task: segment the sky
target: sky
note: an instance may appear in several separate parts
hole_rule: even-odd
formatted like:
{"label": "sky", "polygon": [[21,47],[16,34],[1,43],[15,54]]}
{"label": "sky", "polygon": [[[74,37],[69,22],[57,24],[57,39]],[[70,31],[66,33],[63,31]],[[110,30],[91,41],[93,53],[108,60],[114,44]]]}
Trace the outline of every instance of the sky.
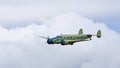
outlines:
{"label": "sky", "polygon": [[[0,3],[0,10],[1,8],[0,15],[0,68],[120,68],[120,44],[119,39],[120,41],[119,19],[120,15],[119,13],[120,9],[119,0],[102,0],[98,1],[94,0],[88,1],[90,0],[50,0],[52,1],[46,0],[42,1],[42,0],[1,0]],[[86,35],[86,33],[91,34],[96,34],[96,32],[100,29],[102,32],[102,37],[99,39],[93,36],[91,41],[75,43],[73,46],[63,46],[55,44],[56,45],[50,45],[45,42],[47,41],[38,37],[39,36],[46,36],[53,37],[62,33],[65,34],[77,34],[80,28],[83,28],[83,31]]]}
{"label": "sky", "polygon": [[[120,13],[119,0],[102,0],[98,1],[94,0],[89,1],[89,0],[58,0],[40,0],[22,0],[1,0],[0,3],[0,10],[1,8],[0,15],[0,19],[1,25],[7,28],[14,28],[16,26],[24,26],[29,25],[35,23],[40,24],[39,19],[49,18],[56,15],[61,14],[72,12],[80,14],[82,16],[92,19],[97,22],[103,22],[108,25],[108,27],[114,30],[119,33],[119,21]],[[9,26],[8,22],[11,23]],[[21,22],[22,24],[22,25],[20,24]]]}

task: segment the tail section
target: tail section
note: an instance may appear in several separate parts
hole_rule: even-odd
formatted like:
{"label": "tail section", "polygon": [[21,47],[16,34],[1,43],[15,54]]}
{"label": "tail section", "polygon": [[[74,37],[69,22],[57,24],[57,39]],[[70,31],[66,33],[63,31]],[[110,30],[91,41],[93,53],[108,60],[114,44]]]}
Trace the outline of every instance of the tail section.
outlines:
{"label": "tail section", "polygon": [[79,34],[83,34],[83,32],[82,28],[80,29],[78,34],[81,35]]}
{"label": "tail section", "polygon": [[97,38],[100,38],[101,36],[101,30],[98,30],[97,34]]}

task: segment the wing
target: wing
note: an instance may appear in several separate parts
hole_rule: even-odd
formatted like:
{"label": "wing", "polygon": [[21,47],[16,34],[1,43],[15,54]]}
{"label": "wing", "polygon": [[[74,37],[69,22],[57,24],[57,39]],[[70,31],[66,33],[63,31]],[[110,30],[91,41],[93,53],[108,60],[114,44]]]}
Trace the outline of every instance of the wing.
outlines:
{"label": "wing", "polygon": [[50,37],[38,36],[39,37],[44,39],[48,39]]}

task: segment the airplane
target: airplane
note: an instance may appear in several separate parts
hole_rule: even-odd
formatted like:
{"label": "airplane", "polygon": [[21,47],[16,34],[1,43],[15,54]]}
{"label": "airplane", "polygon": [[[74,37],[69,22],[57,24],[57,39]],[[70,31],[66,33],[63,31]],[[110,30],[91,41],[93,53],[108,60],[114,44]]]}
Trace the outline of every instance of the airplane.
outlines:
{"label": "airplane", "polygon": [[78,33],[79,34],[64,34],[58,35],[55,37],[51,38],[50,39],[48,35],[48,37],[40,36],[38,37],[45,39],[46,39],[48,44],[55,44],[68,45],[72,45],[77,42],[89,41],[93,39],[91,39],[92,36],[96,36],[98,38],[102,37],[101,36],[101,30],[98,30],[97,34],[96,35],[90,34],[83,34],[83,32],[82,28],[81,28]]}

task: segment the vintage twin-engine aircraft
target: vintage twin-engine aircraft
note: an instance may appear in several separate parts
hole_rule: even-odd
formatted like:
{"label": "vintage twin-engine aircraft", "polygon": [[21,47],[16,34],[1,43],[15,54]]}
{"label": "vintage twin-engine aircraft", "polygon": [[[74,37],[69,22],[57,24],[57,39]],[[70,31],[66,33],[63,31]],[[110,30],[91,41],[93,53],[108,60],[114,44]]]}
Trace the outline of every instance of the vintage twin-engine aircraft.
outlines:
{"label": "vintage twin-engine aircraft", "polygon": [[102,37],[101,36],[101,32],[99,29],[96,35],[90,34],[83,34],[83,30],[81,29],[80,29],[78,34],[62,34],[52,38],[47,37],[39,36],[40,38],[47,39],[47,43],[50,44],[55,44],[68,45],[73,45],[75,42],[79,42],[93,40],[91,38],[92,36],[96,36],[98,38]]}

